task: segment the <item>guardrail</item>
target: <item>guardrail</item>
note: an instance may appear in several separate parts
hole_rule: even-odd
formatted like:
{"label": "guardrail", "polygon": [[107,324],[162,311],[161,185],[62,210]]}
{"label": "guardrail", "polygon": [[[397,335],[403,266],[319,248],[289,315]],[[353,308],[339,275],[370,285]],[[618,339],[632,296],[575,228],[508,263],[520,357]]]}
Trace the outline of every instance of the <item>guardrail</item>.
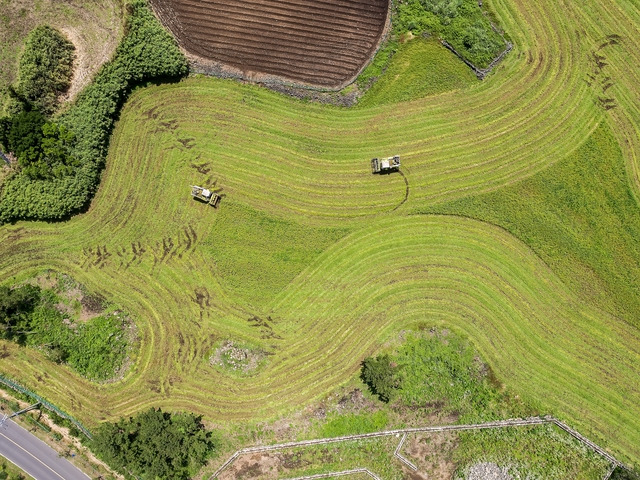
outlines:
{"label": "guardrail", "polygon": [[87,438],[92,439],[92,436],[88,429],[72,416],[61,410],[57,407],[40,396],[24,387],[16,382],[1,375],[0,376],[0,382],[6,386],[31,398],[36,402],[41,404],[41,406],[53,412],[59,416],[68,420],[74,424]]}

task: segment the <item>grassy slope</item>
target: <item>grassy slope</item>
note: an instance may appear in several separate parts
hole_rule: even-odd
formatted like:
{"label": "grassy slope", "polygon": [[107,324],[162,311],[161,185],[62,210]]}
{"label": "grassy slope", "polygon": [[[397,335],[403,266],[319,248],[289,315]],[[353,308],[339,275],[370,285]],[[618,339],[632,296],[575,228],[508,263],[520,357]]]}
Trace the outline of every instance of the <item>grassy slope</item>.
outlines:
{"label": "grassy slope", "polygon": [[[406,103],[347,110],[298,102],[255,87],[216,80],[198,79],[137,91],[125,108],[114,135],[103,183],[90,211],[63,224],[21,223],[0,228],[0,278],[9,283],[48,267],[63,271],[120,305],[138,319],[142,345],[137,364],[121,383],[96,386],[46,362],[35,352],[8,345],[9,358],[0,360],[0,370],[16,377],[88,422],[130,414],[151,405],[202,412],[211,420],[243,421],[248,418],[266,418],[310,402],[353,375],[363,357],[377,350],[394,331],[426,320],[470,335],[502,381],[546,412],[556,413],[630,461],[640,456],[637,373],[640,356],[640,333],[629,324],[583,302],[530,248],[503,229],[477,221],[447,216],[405,216],[421,208],[487,192],[520,181],[564,159],[587,141],[600,122],[608,121],[619,142],[630,172],[634,172],[638,138],[635,72],[625,66],[639,54],[632,31],[640,22],[637,12],[620,0],[618,10],[608,4],[583,7],[550,1],[495,0],[494,9],[517,46],[491,79],[462,91],[450,92]],[[225,237],[214,229],[225,222],[221,212],[189,201],[187,185],[217,181],[226,190],[224,205],[286,223],[301,240],[316,227],[352,232],[314,258],[310,255],[288,272],[286,278],[307,265],[273,300],[274,288],[244,304],[247,294],[227,287],[209,240]],[[261,345],[275,354],[256,376],[240,380],[223,375],[208,365],[206,355],[220,338],[236,338]],[[598,105],[596,91],[585,82],[591,52],[607,33],[619,31],[627,45],[607,47],[619,108],[606,113]],[[387,153],[402,154],[409,196],[402,176],[370,176],[367,158]],[[246,320],[255,314],[274,319],[257,328]],[[321,234],[316,252],[330,238]],[[584,33],[575,35],[578,22]]]}
{"label": "grassy slope", "polygon": [[608,128],[603,126],[577,151],[564,160],[541,173],[524,181],[492,193],[468,198],[430,208],[427,212],[461,215],[479,219],[501,226],[529,245],[561,278],[588,301],[606,307],[608,311],[627,320],[636,326],[640,325],[640,296],[636,293],[640,279],[640,220],[638,206],[628,185],[624,162],[621,152]]}
{"label": "grassy slope", "polygon": [[389,67],[367,92],[357,105],[364,107],[380,104],[396,103],[467,87],[478,81],[476,77],[471,70],[448,50],[435,40],[426,40],[422,38],[416,38],[398,46],[396,54],[399,58],[390,63]]}

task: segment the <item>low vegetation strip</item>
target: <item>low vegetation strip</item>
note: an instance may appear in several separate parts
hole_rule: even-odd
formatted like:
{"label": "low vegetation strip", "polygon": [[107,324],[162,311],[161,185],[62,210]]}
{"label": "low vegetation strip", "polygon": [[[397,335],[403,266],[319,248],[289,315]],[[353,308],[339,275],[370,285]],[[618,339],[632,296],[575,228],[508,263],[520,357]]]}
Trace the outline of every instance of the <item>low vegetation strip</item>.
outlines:
{"label": "low vegetation strip", "polygon": [[[316,445],[322,445],[381,437],[402,436],[394,452],[395,456],[413,470],[417,469],[413,464],[399,454],[407,434],[416,433],[473,430],[538,425],[553,423],[605,458],[615,467],[623,467],[625,466],[614,457],[596,444],[569,427],[564,423],[551,416],[545,416],[520,419],[513,419],[475,424],[461,424],[399,429],[361,434],[286,443],[267,446],[248,447],[237,451],[223,464],[214,473],[209,480],[214,480],[240,456],[245,454],[290,449],[296,447],[302,447]],[[323,478],[313,475],[300,478]],[[359,470],[350,470],[347,474],[356,473]],[[321,474],[325,476],[337,475],[333,474]]]}
{"label": "low vegetation strip", "polygon": [[35,393],[25,388],[16,382],[10,379],[0,375],[0,383],[20,394],[24,395],[32,401],[35,401],[45,408],[49,410],[59,417],[67,420],[73,424],[80,432],[90,439],[92,438],[90,431],[81,423],[72,416],[63,411],[48,401],[44,399]]}
{"label": "low vegetation strip", "polygon": [[345,476],[353,475],[361,473],[375,480],[380,480],[380,478],[368,469],[364,468],[356,468],[358,469],[345,470],[337,472],[333,472],[324,474],[318,474],[299,477],[292,478],[286,480],[309,480],[323,478],[329,478]]}

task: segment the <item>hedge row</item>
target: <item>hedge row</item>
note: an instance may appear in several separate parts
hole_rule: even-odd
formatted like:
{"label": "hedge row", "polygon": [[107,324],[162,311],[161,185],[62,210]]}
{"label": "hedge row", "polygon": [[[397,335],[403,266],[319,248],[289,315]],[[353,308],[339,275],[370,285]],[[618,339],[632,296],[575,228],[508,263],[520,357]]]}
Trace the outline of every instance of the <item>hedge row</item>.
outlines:
{"label": "hedge row", "polygon": [[73,106],[56,120],[74,133],[76,140],[70,151],[79,165],[72,174],[64,177],[44,180],[34,180],[19,172],[7,180],[0,195],[0,224],[20,219],[54,220],[66,217],[87,205],[97,188],[107,152],[109,139],[116,117],[132,88],[152,79],[161,78],[175,78],[186,74],[188,70],[187,62],[173,38],[158,22],[144,0],[131,0],[127,5],[127,18],[125,28],[125,35],[112,60],[101,68],[93,83],[80,94]]}

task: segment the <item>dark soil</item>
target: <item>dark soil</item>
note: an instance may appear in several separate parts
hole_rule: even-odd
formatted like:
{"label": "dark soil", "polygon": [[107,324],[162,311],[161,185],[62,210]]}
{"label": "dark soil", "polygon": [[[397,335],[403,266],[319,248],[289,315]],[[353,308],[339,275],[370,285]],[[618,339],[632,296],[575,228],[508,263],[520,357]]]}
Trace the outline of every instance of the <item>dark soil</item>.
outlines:
{"label": "dark soil", "polygon": [[386,26],[389,0],[151,0],[154,10],[187,52],[212,68],[228,67],[244,79],[264,81],[270,76],[287,79],[294,82],[325,87],[338,87],[356,75],[375,50]]}

